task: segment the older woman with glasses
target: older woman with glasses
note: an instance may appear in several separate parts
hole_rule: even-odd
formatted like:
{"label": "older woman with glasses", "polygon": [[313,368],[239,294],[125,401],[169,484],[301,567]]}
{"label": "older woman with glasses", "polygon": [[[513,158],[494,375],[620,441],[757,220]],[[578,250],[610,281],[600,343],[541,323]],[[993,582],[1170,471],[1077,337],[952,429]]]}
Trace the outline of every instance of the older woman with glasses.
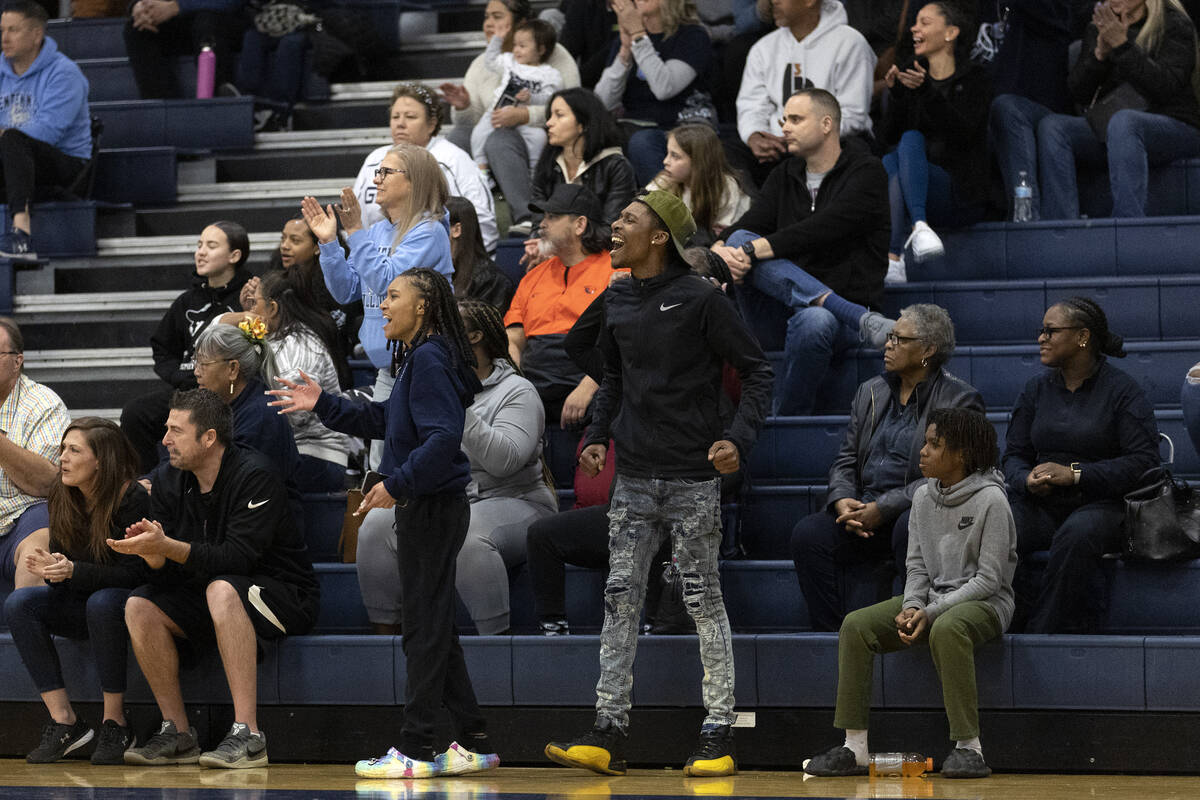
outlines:
{"label": "older woman with glasses", "polygon": [[[933,304],[917,304],[904,308],[887,338],[884,350],[884,374],[861,383],[853,400],[844,442],[830,470],[826,509],[799,520],[791,535],[791,553],[814,631],[837,631],[846,613],[876,600],[875,593],[869,593],[861,604],[852,602],[843,573],[848,567],[893,559],[901,571],[906,560],[909,511],[915,491],[924,481],[919,465],[929,413],[936,408],[966,408],[983,413],[983,399],[973,387],[950,374],[944,367],[955,350],[954,326],[946,310]],[[889,570],[887,585],[890,593],[892,576]]]}
{"label": "older woman with glasses", "polygon": [[[1125,494],[1136,487],[1145,473],[1159,464],[1158,433],[1152,407],[1136,380],[1110,364],[1107,357],[1124,358],[1123,340],[1109,330],[1106,315],[1093,299],[1074,296],[1048,308],[1037,336],[1042,365],[1051,368],[1029,380],[1013,408],[1002,464],[1018,534],[1018,553],[1021,560],[1014,583],[1017,594],[1017,622],[1029,633],[1084,632],[1094,629],[1107,608],[1107,596],[1099,576],[1101,555],[1120,549]],[[1039,584],[1026,559],[1032,552],[1049,549],[1049,559]]]}

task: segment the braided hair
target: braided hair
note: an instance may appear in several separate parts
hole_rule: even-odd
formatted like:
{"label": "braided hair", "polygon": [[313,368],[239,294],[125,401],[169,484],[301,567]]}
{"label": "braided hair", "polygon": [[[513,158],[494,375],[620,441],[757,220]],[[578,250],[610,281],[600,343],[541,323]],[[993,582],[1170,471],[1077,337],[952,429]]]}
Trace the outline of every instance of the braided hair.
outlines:
{"label": "braided hair", "polygon": [[506,360],[518,374],[522,374],[519,368],[511,358],[506,330],[499,310],[491,304],[476,299],[462,299],[457,304],[467,333],[478,332],[482,335],[481,345],[488,358],[493,360],[499,358]]}
{"label": "braided hair", "polygon": [[1097,353],[1117,358],[1126,357],[1122,337],[1115,334],[1109,329],[1107,317],[1100,305],[1092,298],[1080,296],[1074,296],[1061,301],[1055,305],[1062,309],[1072,323],[1090,331],[1092,335],[1087,343],[1087,347],[1094,357]]}
{"label": "braided hair", "polygon": [[937,437],[942,440],[947,450],[961,452],[967,475],[994,467],[998,458],[997,436],[995,428],[981,412],[965,408],[937,408],[929,414],[927,425],[936,427]]}
{"label": "braided hair", "polygon": [[[461,371],[473,370],[477,363],[454,298],[451,285],[445,276],[428,267],[417,267],[405,271],[401,275],[421,296],[425,303],[425,312],[421,326],[413,340],[413,348],[430,336],[439,334],[447,340],[454,366]],[[396,342],[393,346],[393,367],[404,354],[402,343]]]}

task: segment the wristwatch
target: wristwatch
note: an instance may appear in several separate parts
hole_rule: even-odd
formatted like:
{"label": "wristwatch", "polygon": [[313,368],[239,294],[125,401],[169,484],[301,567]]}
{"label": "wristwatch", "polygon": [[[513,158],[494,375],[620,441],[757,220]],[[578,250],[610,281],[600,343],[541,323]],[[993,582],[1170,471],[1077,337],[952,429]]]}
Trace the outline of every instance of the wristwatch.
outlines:
{"label": "wristwatch", "polygon": [[741,247],[742,251],[746,253],[751,263],[755,263],[757,259],[755,248],[753,242],[746,242]]}
{"label": "wristwatch", "polygon": [[1074,484],[1079,484],[1081,477],[1081,466],[1079,462],[1073,462],[1070,464],[1070,468],[1073,474]]}

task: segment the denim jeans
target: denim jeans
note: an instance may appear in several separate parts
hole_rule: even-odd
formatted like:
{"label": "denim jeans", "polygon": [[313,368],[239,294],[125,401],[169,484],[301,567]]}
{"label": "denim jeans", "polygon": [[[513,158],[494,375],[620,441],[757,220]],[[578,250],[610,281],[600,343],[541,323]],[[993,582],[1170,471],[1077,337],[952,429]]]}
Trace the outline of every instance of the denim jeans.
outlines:
{"label": "denim jeans", "polygon": [[[755,264],[748,276],[749,291],[739,290],[738,299],[744,316],[763,340],[761,324],[769,315],[760,314],[763,297],[782,303],[788,310],[784,343],[785,359],[781,374],[776,378],[773,414],[778,415],[804,415],[813,413],[818,391],[834,357],[860,344],[858,327],[839,320],[828,310],[810,304],[832,290],[792,261],[775,257]],[[735,248],[758,236],[740,229],[728,237],[726,244]],[[763,344],[764,348],[770,348],[769,337]]]}
{"label": "denim jeans", "polygon": [[1188,124],[1164,115],[1126,109],[1116,112],[1110,119],[1107,130],[1107,146],[1100,141],[1085,118],[1055,114],[1046,115],[1038,124],[1039,162],[1043,194],[1042,215],[1044,219],[1078,219],[1079,204],[1075,164],[1100,165],[1107,164],[1113,201],[1112,216],[1120,218],[1144,218],[1148,191],[1149,167],[1200,154],[1200,131]]}
{"label": "denim jeans", "polygon": [[992,102],[989,121],[989,139],[998,163],[1009,205],[1009,215],[1011,219],[1013,191],[1019,180],[1019,172],[1025,171],[1033,191],[1033,219],[1040,219],[1040,193],[1038,179],[1038,145],[1037,134],[1038,126],[1043,118],[1054,113],[1048,108],[1019,95],[1006,94],[996,97]]}
{"label": "denim jeans", "polygon": [[236,84],[241,91],[255,95],[259,98],[281,104],[289,109],[298,101],[303,86],[305,53],[310,48],[308,34],[304,31],[288,34],[281,37],[273,37],[252,28],[243,35],[241,55],[238,60]]}
{"label": "denim jeans", "polygon": [[610,570],[604,595],[605,613],[600,645],[600,678],[597,685],[597,716],[607,718],[623,729],[627,728],[639,624],[650,565],[663,540],[670,536],[674,556],[682,578],[684,604],[696,625],[703,672],[702,700],[707,711],[704,725],[730,725],[734,720],[734,668],[732,636],[721,593],[718,562],[721,534],[719,478],[700,481],[639,478],[617,475],[609,516]]}
{"label": "denim jeans", "polygon": [[950,222],[953,217],[951,179],[944,169],[928,161],[924,137],[919,131],[909,130],[903,134],[897,148],[881,160],[889,177],[889,199],[891,214],[891,239],[889,243],[889,253],[902,254],[910,228],[916,221]]}
{"label": "denim jeans", "polygon": [[128,636],[124,616],[124,607],[131,590],[124,588],[106,588],[84,595],[60,588],[43,585],[18,589],[7,597],[4,610],[14,643],[39,693],[65,688],[58,654],[52,640],[53,634],[74,639],[90,639],[102,690],[107,693],[123,693],[126,688],[126,670],[128,654]]}
{"label": "denim jeans", "polygon": [[1186,427],[1196,451],[1200,455],[1200,364],[1197,364],[1185,379],[1181,391],[1181,403]]}
{"label": "denim jeans", "polygon": [[630,135],[626,148],[626,152],[635,172],[635,176],[639,186],[645,186],[661,171],[667,150],[667,134],[661,128],[640,128]]}

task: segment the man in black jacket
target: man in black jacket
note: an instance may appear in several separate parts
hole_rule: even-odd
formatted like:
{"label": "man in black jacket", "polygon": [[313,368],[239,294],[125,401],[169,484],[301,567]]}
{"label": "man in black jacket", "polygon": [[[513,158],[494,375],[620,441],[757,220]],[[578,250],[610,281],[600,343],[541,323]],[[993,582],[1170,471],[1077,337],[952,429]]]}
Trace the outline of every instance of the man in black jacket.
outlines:
{"label": "man in black jacket", "polygon": [[[141,555],[162,577],[134,591],[126,604],[126,620],[136,657],[164,717],[161,729],[145,745],[125,752],[125,763],[146,766],[193,763],[211,767],[238,768],[267,766],[266,738],[256,723],[257,640],[306,633],[316,620],[319,590],[304,543],[290,513],[287,492],[275,471],[258,452],[232,445],[231,409],[209,390],[199,389],[173,394],[164,443],[170,455],[170,468],[156,471],[151,495],[153,518],[133,525],[124,539],[108,541],[117,552]],[[215,751],[200,753],[194,728],[189,727],[179,682],[181,652],[193,658],[215,643],[219,649],[233,701],[235,723]]]}
{"label": "man in black jacket", "polygon": [[[617,281],[606,291],[605,320],[600,339],[606,366],[580,462],[585,472],[595,476],[603,467],[610,437],[620,455],[609,514],[610,570],[606,585],[595,728],[574,741],[548,744],[545,752],[553,761],[606,774],[623,774],[635,646],[650,560],[668,536],[683,582],[683,601],[697,627],[704,673],[701,696],[707,711],[698,747],[683,768],[688,775],[729,775],[735,771],[731,725],[735,719],[732,639],[718,579],[718,553],[721,537],[718,475],[736,472],[755,441],[769,405],[771,370],[756,341],[724,294],[705,279],[692,274],[682,255],[683,244],[696,226],[682,201],[667,192],[653,191],[629,204],[613,224],[613,265],[631,267],[632,279]],[[742,396],[734,415],[722,417],[722,367],[727,362],[739,372]]]}
{"label": "man in black jacket", "polygon": [[[834,358],[860,345],[882,348],[891,322],[867,308],[880,305],[890,227],[886,173],[880,161],[858,146],[843,149],[839,140],[840,110],[835,96],[821,89],[804,89],[792,95],[785,104],[783,133],[792,156],[771,172],[757,201],[730,228],[730,237],[712,248],[725,259],[733,274],[746,318],[755,320],[755,329],[766,347],[778,346],[780,327],[784,327],[785,370],[776,385],[775,413],[782,415],[812,414],[821,384]],[[784,326],[778,320],[778,302],[786,306],[790,316]],[[841,407],[848,398],[836,398]]]}

